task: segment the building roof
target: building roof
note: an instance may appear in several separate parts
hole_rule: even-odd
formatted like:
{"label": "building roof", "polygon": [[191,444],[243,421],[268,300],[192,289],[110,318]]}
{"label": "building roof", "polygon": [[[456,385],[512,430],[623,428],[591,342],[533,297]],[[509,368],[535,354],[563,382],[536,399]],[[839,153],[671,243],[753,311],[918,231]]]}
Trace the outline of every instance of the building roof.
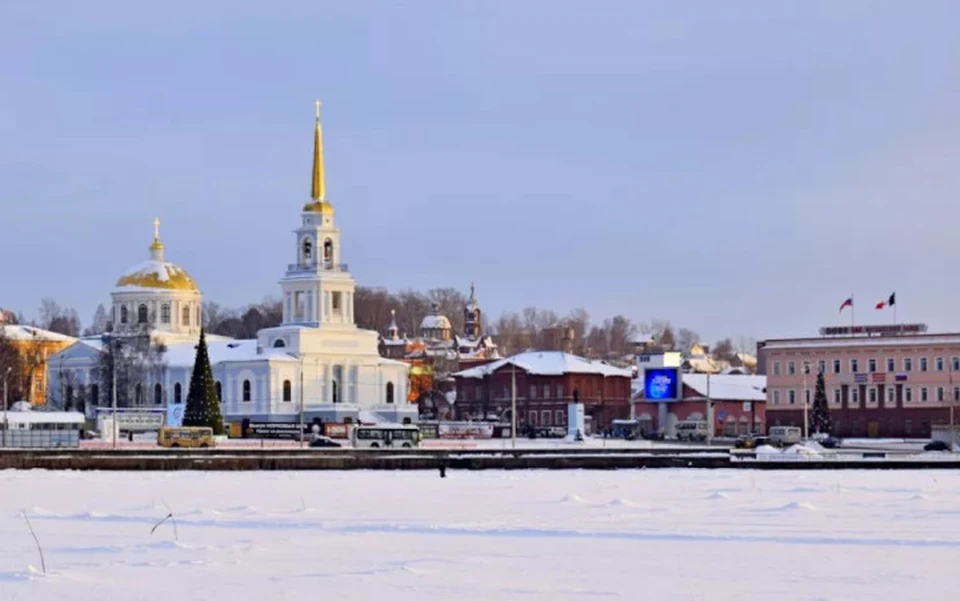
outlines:
{"label": "building roof", "polygon": [[860,336],[838,337],[824,337],[766,340],[761,343],[761,350],[800,349],[881,347],[900,346],[935,345],[960,345],[960,333],[944,333],[942,334],[918,334],[891,336]]}
{"label": "building roof", "polygon": [[60,342],[71,343],[76,342],[77,338],[72,337],[35,327],[23,325],[0,325],[0,331],[4,337],[10,340],[23,341],[36,340],[52,342]]}
{"label": "building roof", "polygon": [[708,396],[712,399],[717,400],[752,401],[766,401],[766,376],[746,375],[709,375],[709,392],[707,388],[708,380],[707,374],[695,374],[689,373],[681,375],[683,384],[701,396]]}
{"label": "building roof", "polygon": [[198,290],[196,284],[190,275],[181,267],[173,263],[151,259],[134,266],[118,279],[116,287],[121,290],[129,289],[134,290],[183,290],[194,291]]}
{"label": "building roof", "polygon": [[[207,341],[207,347],[211,365],[227,362],[241,362],[267,360],[297,362],[297,358],[291,355],[283,349],[265,348],[261,353],[257,353],[258,343],[256,339],[241,340]],[[171,344],[163,357],[168,366],[191,366],[195,363],[197,343],[193,342]]]}
{"label": "building roof", "polygon": [[582,357],[560,351],[531,351],[519,354],[455,373],[454,377],[473,378],[482,378],[507,365],[513,365],[529,374],[547,376],[554,376],[572,373],[583,374],[593,374],[605,376],[624,377],[631,378],[632,370],[615,367],[599,361],[592,361]]}

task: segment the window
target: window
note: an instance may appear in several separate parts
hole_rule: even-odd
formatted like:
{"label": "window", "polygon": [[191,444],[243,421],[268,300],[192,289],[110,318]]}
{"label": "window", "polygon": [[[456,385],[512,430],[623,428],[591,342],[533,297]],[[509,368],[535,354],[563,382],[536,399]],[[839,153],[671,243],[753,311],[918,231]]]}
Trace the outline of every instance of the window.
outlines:
{"label": "window", "polygon": [[156,383],[154,387],[154,404],[158,405],[162,404],[162,387],[160,383]]}
{"label": "window", "polygon": [[937,390],[937,401],[942,403],[945,399],[945,395],[943,387],[938,387]]}
{"label": "window", "polygon": [[161,305],[160,320],[162,324],[169,324],[171,318],[170,305],[168,304]]}
{"label": "window", "polygon": [[912,372],[913,368],[913,359],[909,357],[904,357],[903,362],[904,372]]}
{"label": "window", "polygon": [[927,387],[921,387],[920,390],[920,401],[923,402],[927,402],[928,400],[928,391]]}
{"label": "window", "polygon": [[922,357],[921,359],[920,357],[920,372],[924,372],[928,371],[928,360],[926,357]]}
{"label": "window", "polygon": [[538,425],[537,424],[537,411],[535,410],[530,410],[528,414],[529,425],[534,426]]}
{"label": "window", "polygon": [[391,381],[386,384],[386,404],[392,404],[395,402],[394,397],[394,385]]}
{"label": "window", "polygon": [[288,402],[292,401],[292,388],[290,380],[284,380],[282,386],[282,399],[284,402]]}
{"label": "window", "polygon": [[875,373],[877,370],[877,363],[876,359],[869,359],[868,362],[868,369],[869,373]]}
{"label": "window", "polygon": [[146,324],[148,321],[148,310],[146,304],[139,304],[138,309],[137,324]]}
{"label": "window", "polygon": [[805,360],[802,363],[803,374],[809,374],[810,372],[810,362]]}
{"label": "window", "polygon": [[811,405],[811,393],[812,391],[808,388],[806,389],[805,390],[805,401],[807,405]]}
{"label": "window", "polygon": [[893,358],[887,358],[886,361],[886,371],[891,373],[896,371],[895,366],[895,359]]}
{"label": "window", "polygon": [[274,341],[273,347],[276,348],[283,348],[286,346],[285,341],[281,338],[279,338]]}
{"label": "window", "polygon": [[189,307],[184,306],[182,310],[182,326],[190,326],[190,312]]}
{"label": "window", "polygon": [[781,371],[780,367],[780,363],[781,362],[777,361],[773,363],[773,375],[778,376],[780,375]]}
{"label": "window", "polygon": [[903,392],[904,390],[904,402],[908,403],[912,402],[912,387],[904,387]]}
{"label": "window", "polygon": [[223,402],[222,393],[222,385],[220,381],[219,380],[215,382],[215,387],[218,400],[218,402],[222,403]]}
{"label": "window", "polygon": [[887,404],[891,406],[895,405],[896,399],[895,389],[893,386],[889,386],[886,388],[887,392]]}
{"label": "window", "polygon": [[529,390],[529,399],[533,399],[537,398],[537,389],[535,385],[530,385]]}
{"label": "window", "polygon": [[859,364],[857,359],[851,359],[850,362],[851,369],[851,373],[858,373],[859,371]]}
{"label": "window", "polygon": [[877,388],[870,386],[868,393],[868,402],[871,404],[876,404],[878,400],[877,392]]}
{"label": "window", "polygon": [[135,386],[135,403],[140,406],[143,402],[143,395],[142,386],[139,382]]}
{"label": "window", "polygon": [[242,385],[242,400],[246,402],[251,401],[251,384],[249,380],[243,380]]}
{"label": "window", "polygon": [[850,387],[850,404],[859,404],[859,390],[855,387]]}
{"label": "window", "polygon": [[543,393],[542,398],[547,399],[549,399],[551,395],[550,386],[548,385],[544,385],[543,388]]}
{"label": "window", "polygon": [[796,402],[796,392],[793,388],[788,391],[788,401],[790,405],[794,405]]}
{"label": "window", "polygon": [[836,387],[833,391],[833,401],[835,405],[840,405],[841,403],[842,396],[841,389],[837,388]]}
{"label": "window", "polygon": [[840,374],[841,372],[841,363],[840,359],[834,359],[833,362],[833,373],[836,374]]}
{"label": "window", "polygon": [[557,398],[560,399],[564,398],[564,388],[563,384],[558,384],[557,387]]}
{"label": "window", "polygon": [[954,387],[953,390],[953,401],[956,402],[960,402],[960,387]]}
{"label": "window", "polygon": [[120,311],[120,323],[125,324],[129,323],[128,322],[128,311],[126,306],[121,306]]}
{"label": "window", "polygon": [[826,361],[824,360],[818,360],[817,365],[818,373],[826,373]]}
{"label": "window", "polygon": [[182,386],[179,382],[174,384],[174,403],[177,404],[182,403]]}
{"label": "window", "polygon": [[944,358],[942,357],[937,357],[935,360],[935,367],[936,371],[940,372],[944,371]]}
{"label": "window", "polygon": [[563,410],[556,410],[554,417],[554,425],[561,426],[565,424],[565,416]]}
{"label": "window", "polygon": [[90,399],[94,405],[99,404],[99,384],[93,384],[90,388]]}
{"label": "window", "polygon": [[780,391],[778,390],[773,390],[772,395],[772,401],[773,405],[779,405],[780,401]]}
{"label": "window", "polygon": [[309,238],[305,238],[303,242],[303,257],[307,262],[312,256],[312,243]]}
{"label": "window", "polygon": [[787,365],[788,376],[789,375],[795,375],[796,371],[796,366],[794,361],[789,361]]}
{"label": "window", "polygon": [[540,424],[543,426],[550,426],[552,421],[551,416],[551,410],[542,410],[540,416]]}
{"label": "window", "polygon": [[72,386],[66,386],[66,404],[67,408],[72,408],[73,404],[74,391]]}

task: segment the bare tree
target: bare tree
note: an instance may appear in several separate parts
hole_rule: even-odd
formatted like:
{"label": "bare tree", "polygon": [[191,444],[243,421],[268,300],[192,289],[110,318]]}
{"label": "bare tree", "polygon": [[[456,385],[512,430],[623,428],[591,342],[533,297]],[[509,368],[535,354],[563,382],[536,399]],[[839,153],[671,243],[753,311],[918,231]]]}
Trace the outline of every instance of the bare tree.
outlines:
{"label": "bare tree", "polygon": [[680,328],[677,333],[677,349],[688,354],[693,346],[699,343],[700,339],[699,334],[692,330],[687,328]]}
{"label": "bare tree", "polygon": [[102,304],[98,304],[91,322],[90,326],[83,331],[83,336],[94,336],[102,334],[106,332],[109,322],[109,318],[105,306]]}
{"label": "bare tree", "polygon": [[40,327],[44,329],[69,336],[76,337],[80,335],[81,329],[81,322],[78,314],[75,309],[61,307],[54,299],[48,298],[42,299],[39,311],[39,319]]}
{"label": "bare tree", "polygon": [[467,300],[464,294],[455,288],[449,287],[444,288],[436,288],[432,289],[427,293],[431,303],[437,303],[440,314],[446,316],[450,321],[452,329],[454,333],[462,334],[464,326],[464,314],[463,310],[466,305]]}
{"label": "bare tree", "polygon": [[717,342],[712,349],[712,353],[715,358],[726,361],[730,361],[736,354],[733,343],[729,337],[727,337]]}
{"label": "bare tree", "polygon": [[396,310],[398,304],[385,288],[356,287],[354,299],[354,311],[355,321],[358,327],[377,331],[383,333],[390,326],[390,309]]}
{"label": "bare tree", "polygon": [[[0,386],[2,386],[2,381],[5,379],[7,383],[9,398],[14,399],[23,398],[22,379],[23,369],[22,359],[20,353],[15,345],[9,340],[4,329],[0,326]],[[0,397],[0,404],[4,400]],[[2,395],[2,389],[0,389],[0,395]]]}

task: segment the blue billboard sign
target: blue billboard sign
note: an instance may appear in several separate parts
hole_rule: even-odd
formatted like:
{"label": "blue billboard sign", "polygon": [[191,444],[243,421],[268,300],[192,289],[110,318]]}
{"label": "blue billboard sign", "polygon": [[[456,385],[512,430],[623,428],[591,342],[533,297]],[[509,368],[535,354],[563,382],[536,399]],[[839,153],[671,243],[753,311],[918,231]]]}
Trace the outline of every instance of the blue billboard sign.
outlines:
{"label": "blue billboard sign", "polygon": [[647,368],[644,372],[644,390],[646,400],[654,402],[673,401],[678,400],[681,387],[680,380],[680,372],[679,368]]}

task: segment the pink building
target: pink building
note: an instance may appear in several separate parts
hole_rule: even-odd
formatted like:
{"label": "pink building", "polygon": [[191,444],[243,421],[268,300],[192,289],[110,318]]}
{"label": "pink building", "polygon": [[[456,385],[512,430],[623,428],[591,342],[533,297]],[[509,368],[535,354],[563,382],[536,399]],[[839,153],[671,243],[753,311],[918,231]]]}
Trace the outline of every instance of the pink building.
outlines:
{"label": "pink building", "polygon": [[932,424],[950,424],[953,404],[960,404],[960,334],[926,334],[926,326],[922,324],[821,328],[821,337],[767,340],[758,344],[758,373],[767,375],[766,426],[787,425],[803,426],[803,404],[805,399],[812,406],[818,370],[824,373],[827,400],[833,424],[832,434],[843,437],[930,437]]}

